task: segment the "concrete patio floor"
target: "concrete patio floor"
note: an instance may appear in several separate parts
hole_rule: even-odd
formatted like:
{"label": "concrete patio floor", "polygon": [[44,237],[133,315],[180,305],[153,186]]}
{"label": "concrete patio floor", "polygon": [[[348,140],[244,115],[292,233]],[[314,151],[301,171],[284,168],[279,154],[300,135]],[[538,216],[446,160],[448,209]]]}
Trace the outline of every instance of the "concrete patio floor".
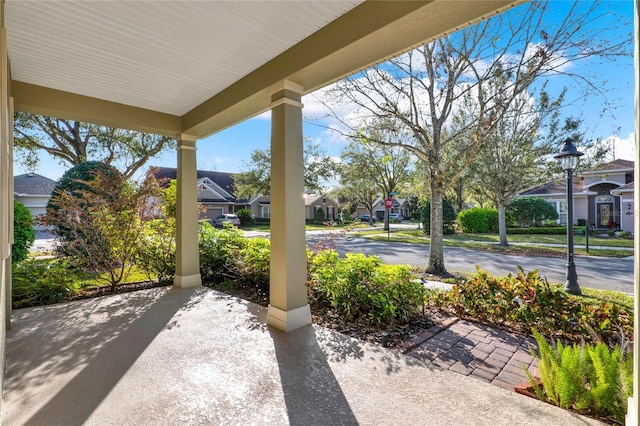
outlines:
{"label": "concrete patio floor", "polygon": [[470,377],[438,369],[435,365],[389,350],[371,345],[319,327],[307,327],[288,334],[271,329],[265,325],[265,308],[204,288],[188,289],[159,288],[45,307],[16,310],[13,315],[13,326],[7,337],[6,374],[3,421],[5,425],[287,425],[527,425],[582,425],[599,423]]}

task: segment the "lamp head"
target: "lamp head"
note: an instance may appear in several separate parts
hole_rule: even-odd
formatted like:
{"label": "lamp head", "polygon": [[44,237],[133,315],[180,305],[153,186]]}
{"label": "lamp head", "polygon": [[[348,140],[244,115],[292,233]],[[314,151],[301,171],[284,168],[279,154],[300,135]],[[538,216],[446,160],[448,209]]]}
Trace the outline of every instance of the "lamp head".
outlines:
{"label": "lamp head", "polygon": [[554,156],[560,163],[564,170],[573,170],[577,165],[578,158],[585,154],[577,150],[571,138],[566,138],[564,144],[561,150],[558,154]]}

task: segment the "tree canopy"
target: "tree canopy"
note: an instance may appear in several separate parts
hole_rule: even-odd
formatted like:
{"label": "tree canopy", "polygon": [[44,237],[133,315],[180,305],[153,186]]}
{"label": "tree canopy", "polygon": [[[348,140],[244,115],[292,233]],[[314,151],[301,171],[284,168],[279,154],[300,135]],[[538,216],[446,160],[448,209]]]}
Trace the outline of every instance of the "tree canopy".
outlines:
{"label": "tree canopy", "polygon": [[[630,36],[613,39],[604,31],[593,31],[594,22],[609,13],[597,2],[585,4],[576,1],[563,11],[552,11],[546,1],[532,1],[517,8],[518,13],[501,14],[434,41],[368,70],[336,83],[327,93],[325,102],[329,107],[348,104],[354,107],[348,116],[334,115],[350,132],[366,130],[364,136],[382,145],[401,147],[414,155],[429,173],[431,208],[431,242],[427,270],[432,273],[445,273],[442,227],[444,189],[454,184],[485,143],[488,136],[509,110],[514,101],[524,95],[537,100],[541,84],[548,78],[562,75],[582,84],[589,94],[604,93],[597,79],[579,73],[573,65],[589,58],[607,59],[630,54]],[[454,114],[472,98],[475,109],[463,126],[453,127]],[[377,122],[406,137],[392,141],[376,139],[374,132]],[[550,14],[560,17],[551,21],[543,19]],[[500,90],[490,90],[495,83],[500,82]]]}
{"label": "tree canopy", "polygon": [[130,178],[152,158],[164,151],[176,148],[175,139],[169,137],[67,120],[19,112],[15,114],[14,139],[17,160],[31,171],[36,171],[40,160],[39,154],[42,150],[67,166],[73,166],[92,160],[112,165],[121,171],[125,178]]}
{"label": "tree canopy", "polygon": [[[271,153],[270,149],[261,150],[257,149],[252,152],[250,163],[243,162],[243,172],[234,175],[234,184],[236,191],[236,196],[240,198],[248,198],[255,195],[266,195],[270,193],[271,187]],[[313,143],[309,138],[305,138],[303,152],[305,189],[322,192],[327,181],[335,177],[338,166],[334,158],[328,155],[317,143]]]}

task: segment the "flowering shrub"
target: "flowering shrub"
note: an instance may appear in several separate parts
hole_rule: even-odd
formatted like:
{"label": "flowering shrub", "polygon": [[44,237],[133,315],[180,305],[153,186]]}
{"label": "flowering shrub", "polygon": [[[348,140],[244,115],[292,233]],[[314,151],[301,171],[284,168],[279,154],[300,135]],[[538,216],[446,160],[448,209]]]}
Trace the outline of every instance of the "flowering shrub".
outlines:
{"label": "flowering shrub", "polygon": [[430,302],[440,308],[462,317],[473,318],[483,322],[500,325],[505,324],[527,334],[532,327],[547,335],[556,336],[575,341],[582,339],[589,341],[603,340],[613,347],[620,338],[620,330],[627,338],[632,336],[632,313],[616,304],[610,302],[588,303],[584,299],[570,296],[559,287],[550,284],[535,271],[525,274],[522,269],[514,276],[510,274],[506,277],[494,277],[478,268],[478,273],[471,278],[454,286],[449,293],[437,293],[430,297]]}

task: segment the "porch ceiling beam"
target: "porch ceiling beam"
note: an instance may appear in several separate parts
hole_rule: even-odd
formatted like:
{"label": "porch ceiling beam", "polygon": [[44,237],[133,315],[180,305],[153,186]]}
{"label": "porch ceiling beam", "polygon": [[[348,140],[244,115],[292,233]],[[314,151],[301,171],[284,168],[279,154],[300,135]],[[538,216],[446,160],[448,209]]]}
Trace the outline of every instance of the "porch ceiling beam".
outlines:
{"label": "porch ceiling beam", "polygon": [[441,36],[493,15],[523,2],[524,0],[453,1],[441,0],[399,2],[367,1],[328,25],[193,109],[183,116],[183,131],[202,138],[269,109],[270,95],[266,88],[275,83],[286,79],[302,85],[305,94],[327,85],[339,79]]}
{"label": "porch ceiling beam", "polygon": [[13,81],[11,85],[12,95],[14,99],[16,111],[51,116],[59,118],[88,122],[107,126],[123,128],[173,137],[181,133],[181,118],[173,115],[130,106],[80,95],[17,81]]}

